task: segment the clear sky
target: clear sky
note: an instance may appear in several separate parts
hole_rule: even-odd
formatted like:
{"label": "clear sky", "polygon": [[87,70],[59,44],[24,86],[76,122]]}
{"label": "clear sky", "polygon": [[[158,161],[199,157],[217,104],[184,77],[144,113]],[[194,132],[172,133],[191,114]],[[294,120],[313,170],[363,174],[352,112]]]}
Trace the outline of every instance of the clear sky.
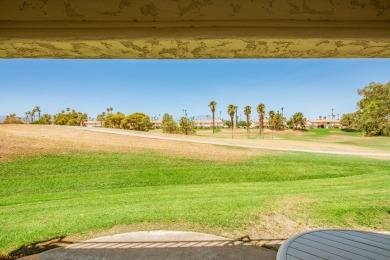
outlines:
{"label": "clear sky", "polygon": [[119,111],[128,114],[135,112],[144,112],[151,116],[157,116],[167,112],[179,119],[185,108],[189,116],[206,115],[211,113],[208,107],[209,100],[217,101],[217,117],[222,110],[222,118],[227,118],[227,105],[232,104],[237,105],[243,117],[243,108],[247,105],[252,106],[252,117],[257,117],[255,108],[258,103],[265,103],[267,111],[272,110],[276,111],[284,107],[284,114],[288,117],[300,110],[309,120],[330,115],[333,107],[336,115],[355,111],[356,102],[360,99],[356,91],[372,82],[384,83],[390,81],[390,59],[269,59],[225,60],[88,60],[22,59],[4,60],[0,61],[0,115],[15,113],[20,116],[39,105],[44,113],[54,114],[68,107],[95,117],[109,106],[113,107],[115,112]]}

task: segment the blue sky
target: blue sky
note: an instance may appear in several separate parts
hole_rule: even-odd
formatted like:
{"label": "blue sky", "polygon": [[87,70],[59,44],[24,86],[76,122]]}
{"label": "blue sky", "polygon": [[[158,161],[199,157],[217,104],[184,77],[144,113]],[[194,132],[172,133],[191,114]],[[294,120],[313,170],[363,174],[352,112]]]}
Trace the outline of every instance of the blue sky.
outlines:
{"label": "blue sky", "polygon": [[223,118],[227,118],[226,108],[230,104],[238,105],[240,115],[245,105],[253,106],[252,117],[256,117],[255,106],[260,103],[265,103],[267,111],[272,110],[276,111],[283,107],[285,116],[290,117],[294,112],[301,111],[309,119],[330,115],[333,107],[336,115],[355,111],[358,99],[357,90],[373,82],[384,83],[390,81],[390,59],[264,59],[230,60],[88,60],[22,59],[4,60],[0,61],[0,116],[14,113],[21,115],[39,104],[44,113],[54,114],[68,107],[87,113],[93,117],[110,106],[114,108],[114,112],[119,111],[128,114],[135,112],[144,112],[153,117],[167,112],[179,119],[185,108],[189,116],[205,115],[210,114],[208,102],[214,99],[217,103],[217,115],[221,110]]}

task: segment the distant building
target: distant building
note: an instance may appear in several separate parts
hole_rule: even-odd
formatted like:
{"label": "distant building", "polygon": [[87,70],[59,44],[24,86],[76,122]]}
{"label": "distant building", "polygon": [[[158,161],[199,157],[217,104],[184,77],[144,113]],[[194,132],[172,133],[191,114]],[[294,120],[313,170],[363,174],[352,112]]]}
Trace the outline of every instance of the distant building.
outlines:
{"label": "distant building", "polygon": [[310,119],[311,120],[307,120],[306,126],[309,128],[340,128],[341,124],[340,125],[340,120],[322,119],[318,119],[314,120]]}
{"label": "distant building", "polygon": [[[259,119],[253,119],[251,120],[251,124],[250,128],[259,128]],[[263,123],[264,127],[268,127],[269,126],[268,122],[269,124],[269,120],[265,119],[264,118]]]}
{"label": "distant building", "polygon": [[153,124],[153,128],[156,128],[154,129],[158,128],[162,128],[162,120],[151,120],[149,121]]}
{"label": "distant building", "polygon": [[[193,121],[195,125],[196,128],[212,128],[213,123],[213,120],[203,119],[205,120],[195,120]],[[222,120],[218,119],[217,118],[214,122],[215,122],[215,127],[218,128],[223,128],[224,126],[224,124]]]}
{"label": "distant building", "polygon": [[104,126],[104,121],[89,120],[85,122],[85,125],[88,127],[100,127]]}

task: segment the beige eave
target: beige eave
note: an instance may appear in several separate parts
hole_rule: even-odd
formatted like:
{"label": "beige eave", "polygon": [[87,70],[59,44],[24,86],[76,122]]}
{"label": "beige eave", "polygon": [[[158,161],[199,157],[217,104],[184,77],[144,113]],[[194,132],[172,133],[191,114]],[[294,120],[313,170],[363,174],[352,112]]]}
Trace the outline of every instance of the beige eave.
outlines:
{"label": "beige eave", "polygon": [[352,58],[360,57],[368,58],[390,58],[390,2],[385,0],[368,1],[325,0],[321,1],[307,0],[257,1],[200,0],[182,1],[169,0],[155,1],[128,0],[72,1],[60,1],[38,0],[26,1],[16,0],[12,1],[0,0],[0,58],[125,58],[148,59],[171,58],[175,59],[222,58]]}

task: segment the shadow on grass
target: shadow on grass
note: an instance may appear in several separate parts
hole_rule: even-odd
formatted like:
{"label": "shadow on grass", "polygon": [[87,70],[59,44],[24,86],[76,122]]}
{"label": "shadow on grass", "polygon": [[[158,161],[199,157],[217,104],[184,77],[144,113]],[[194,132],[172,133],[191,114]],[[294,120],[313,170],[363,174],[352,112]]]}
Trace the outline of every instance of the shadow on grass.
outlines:
{"label": "shadow on grass", "polygon": [[61,236],[59,237],[51,238],[49,239],[40,241],[22,246],[19,248],[11,252],[7,255],[1,256],[0,254],[0,259],[15,259],[20,258],[26,256],[38,254],[45,251],[60,247],[63,247],[75,243],[72,241],[68,241],[64,240],[66,236]]}
{"label": "shadow on grass", "polygon": [[353,129],[349,129],[343,128],[345,129],[341,129],[341,131],[346,132],[358,133],[358,131]]}

